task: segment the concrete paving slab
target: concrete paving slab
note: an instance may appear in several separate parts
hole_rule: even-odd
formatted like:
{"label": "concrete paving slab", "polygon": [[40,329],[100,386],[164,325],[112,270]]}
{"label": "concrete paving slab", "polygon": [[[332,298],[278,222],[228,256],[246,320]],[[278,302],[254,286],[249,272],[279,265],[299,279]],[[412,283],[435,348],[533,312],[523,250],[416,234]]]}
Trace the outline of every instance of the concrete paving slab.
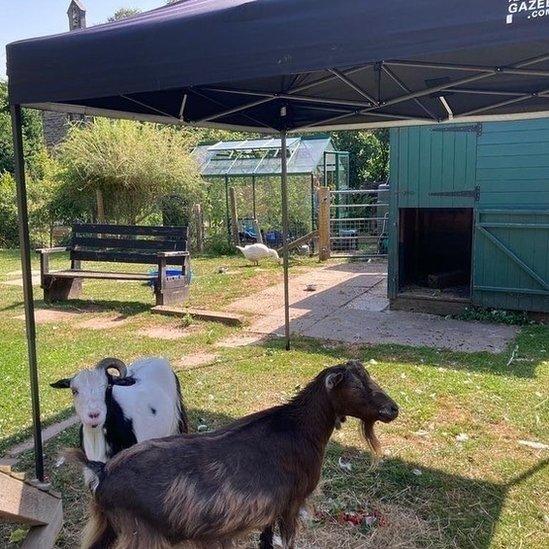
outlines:
{"label": "concrete paving slab", "polygon": [[[378,262],[331,265],[296,277],[290,282],[290,330],[294,334],[315,338],[357,344],[370,344],[387,343],[414,346],[425,346],[467,352],[503,352],[518,333],[516,327],[453,320],[434,315],[402,311],[388,310],[386,264]],[[256,318],[247,329],[250,333],[268,335],[284,335],[283,285],[279,284],[235,302],[228,308],[255,314]],[[316,292],[304,291],[307,284],[317,284]]]}
{"label": "concrete paving slab", "polygon": [[299,332],[303,336],[322,339],[328,339],[357,344],[377,344],[382,343],[432,347],[467,352],[484,352],[498,353],[504,351],[517,334],[517,327],[454,320],[428,314],[393,311],[373,312],[346,308],[338,310],[319,322]]}

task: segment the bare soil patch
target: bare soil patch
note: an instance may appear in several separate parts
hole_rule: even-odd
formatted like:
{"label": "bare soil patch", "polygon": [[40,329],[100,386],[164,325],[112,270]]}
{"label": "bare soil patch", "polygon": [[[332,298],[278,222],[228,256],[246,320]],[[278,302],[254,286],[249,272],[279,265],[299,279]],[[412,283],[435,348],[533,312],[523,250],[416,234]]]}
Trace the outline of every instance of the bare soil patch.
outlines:
{"label": "bare soil patch", "polygon": [[124,315],[114,315],[116,316],[104,317],[95,317],[82,322],[78,324],[79,329],[80,328],[96,330],[105,330],[115,328],[124,325],[128,321],[128,317]]}
{"label": "bare soil patch", "polygon": [[147,337],[155,339],[172,340],[176,340],[188,337],[196,333],[200,328],[197,326],[192,326],[185,328],[174,326],[154,326],[152,327],[144,328],[137,331],[137,334]]}
{"label": "bare soil patch", "polygon": [[220,341],[215,344],[216,347],[235,348],[247,346],[261,343],[265,338],[264,334],[244,333],[233,335]]}
{"label": "bare soil patch", "polygon": [[[81,311],[73,310],[45,309],[35,309],[35,322],[38,324],[55,323],[73,319],[83,313]],[[25,320],[25,315],[21,314],[14,317],[20,320]]]}
{"label": "bare soil patch", "polygon": [[184,356],[173,365],[176,370],[182,370],[195,368],[210,364],[216,361],[218,355],[214,353],[202,352],[197,352],[192,354]]}

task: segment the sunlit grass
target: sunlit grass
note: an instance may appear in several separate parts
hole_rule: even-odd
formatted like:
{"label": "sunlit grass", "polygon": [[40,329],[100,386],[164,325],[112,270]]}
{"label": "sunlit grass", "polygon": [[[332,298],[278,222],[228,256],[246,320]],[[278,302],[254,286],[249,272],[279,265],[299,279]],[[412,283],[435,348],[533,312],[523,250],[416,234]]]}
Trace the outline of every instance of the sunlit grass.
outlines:
{"label": "sunlit grass", "polygon": [[[160,340],[143,336],[142,330],[153,325],[178,326],[179,320],[150,315],[149,307],[153,300],[149,289],[134,283],[86,282],[84,299],[76,304],[85,311],[75,319],[39,326],[38,335],[43,410],[46,420],[70,413],[70,395],[50,389],[47,383],[111,353],[126,360],[145,354],[162,354],[175,362],[193,352],[211,352],[219,356],[212,365],[178,372],[193,429],[201,422],[213,429],[243,415],[287,400],[323,368],[355,357],[363,360],[372,374],[401,406],[401,415],[394,423],[377,427],[387,458],[376,468],[371,468],[370,455],[353,419],[333,435],[325,462],[321,494],[315,497],[318,519],[301,534],[299,547],[355,549],[390,547],[482,548],[538,548],[546,546],[549,481],[545,452],[519,444],[519,440],[549,443],[549,328],[542,326],[523,327],[512,348],[519,347],[511,363],[509,354],[463,353],[397,346],[345,347],[316,341],[296,340],[288,353],[277,339],[254,347],[225,348],[215,345],[226,336],[237,336],[240,330],[211,323],[195,324],[191,336],[178,340]],[[22,313],[20,288],[1,285],[0,304],[0,339],[3,383],[0,398],[1,449],[26,435],[30,417],[23,320],[13,318]],[[193,262],[194,279],[191,299],[194,306],[221,308],[233,298],[280,281],[280,267],[266,264],[259,270],[246,266],[243,258],[203,258]],[[78,473],[68,469],[54,470],[52,464],[59,447],[78,444],[75,428],[47,444],[48,473],[65,498],[65,524],[58,547],[75,547],[83,519],[86,496]],[[370,528],[356,528],[338,524],[342,512],[364,509],[384,517]],[[127,322],[108,331],[79,328],[82,319],[127,314]],[[0,252],[0,279],[19,268],[17,254]],[[352,464],[350,474],[338,466],[339,457]],[[239,275],[218,274],[218,266],[227,266]],[[32,469],[32,453],[28,453],[20,466]],[[315,264],[305,259],[298,268],[313,268]],[[95,311],[86,309],[91,299],[100,307]]]}

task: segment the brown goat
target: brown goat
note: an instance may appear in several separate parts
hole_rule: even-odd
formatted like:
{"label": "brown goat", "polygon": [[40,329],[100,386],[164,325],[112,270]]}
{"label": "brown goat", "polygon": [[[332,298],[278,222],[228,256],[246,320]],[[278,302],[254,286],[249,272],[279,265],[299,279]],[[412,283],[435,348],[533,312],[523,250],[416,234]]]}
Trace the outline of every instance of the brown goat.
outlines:
{"label": "brown goat", "polygon": [[121,452],[105,465],[87,461],[82,454],[71,453],[99,478],[83,546],[87,549],[111,548],[122,549],[142,547],[163,549],[185,542],[201,547],[230,547],[234,539],[254,530],[262,530],[261,548],[272,548],[272,530],[278,525],[284,547],[293,548],[299,510],[319,482],[326,445],[335,427],[348,415],[362,420],[364,434],[374,450],[380,449],[372,427],[376,421],[390,422],[398,416],[398,407],[370,377],[361,363],[354,361],[325,369],[290,402],[243,418],[218,431],[206,434],[175,436],[143,442]]}

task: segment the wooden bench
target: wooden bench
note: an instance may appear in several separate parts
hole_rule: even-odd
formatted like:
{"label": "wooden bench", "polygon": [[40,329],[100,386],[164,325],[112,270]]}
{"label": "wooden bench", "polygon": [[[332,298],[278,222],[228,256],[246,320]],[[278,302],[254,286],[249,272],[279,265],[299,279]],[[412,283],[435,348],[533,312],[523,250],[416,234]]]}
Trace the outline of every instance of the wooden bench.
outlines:
{"label": "wooden bench", "polygon": [[[190,255],[187,249],[187,227],[134,226],[99,224],[76,224],[72,226],[70,246],[36,250],[40,254],[41,286],[44,291],[44,300],[48,302],[80,297],[83,279],[130,280],[149,282],[153,285],[156,298],[156,305],[172,305],[182,303],[188,294],[190,279]],[[157,273],[110,272],[82,269],[82,261],[147,264],[157,266]],[[65,270],[49,271],[49,258],[54,252],[70,252],[71,267]],[[167,265],[176,266],[182,270],[180,275],[167,275]]]}

